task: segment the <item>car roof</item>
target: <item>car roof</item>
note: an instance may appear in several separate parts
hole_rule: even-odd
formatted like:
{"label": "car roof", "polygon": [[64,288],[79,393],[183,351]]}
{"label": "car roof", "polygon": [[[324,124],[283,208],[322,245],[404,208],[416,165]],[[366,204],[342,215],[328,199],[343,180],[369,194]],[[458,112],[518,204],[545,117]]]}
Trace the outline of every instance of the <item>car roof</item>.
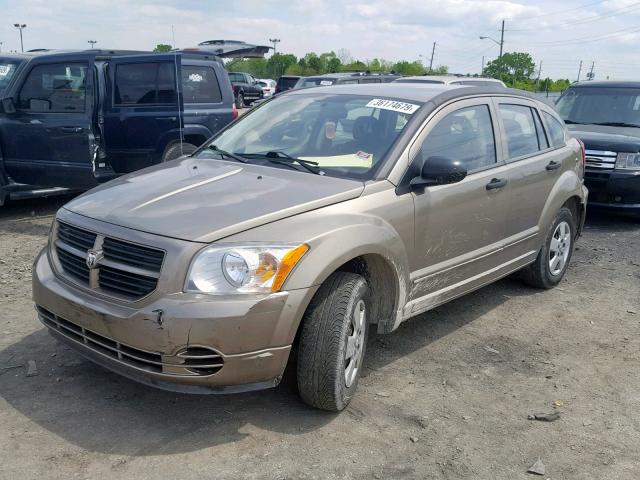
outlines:
{"label": "car roof", "polygon": [[101,56],[107,55],[111,56],[124,55],[134,55],[141,54],[150,55],[157,54],[156,52],[131,50],[112,50],[108,49],[70,50],[46,49],[35,49],[21,53],[9,53],[1,52],[0,56],[5,57],[23,58],[27,59],[44,56],[59,56],[71,54],[83,54]]}
{"label": "car roof", "polygon": [[331,86],[323,86],[291,90],[285,94],[290,95],[301,95],[318,94],[378,96],[422,103],[432,102],[438,105],[455,98],[479,95],[508,95],[533,100],[543,105],[538,98],[529,92],[501,87],[499,89],[493,86],[470,86],[435,84],[392,83],[366,84],[346,84]]}
{"label": "car roof", "polygon": [[607,81],[588,81],[578,82],[571,84],[569,88],[591,87],[600,88],[640,88],[640,81],[618,81],[611,80]]}
{"label": "car roof", "polygon": [[422,75],[418,76],[411,76],[401,77],[400,79],[404,80],[429,81],[436,81],[444,83],[456,82],[465,81],[474,81],[493,82],[499,84],[503,83],[501,81],[493,78],[481,77],[475,77],[457,76],[451,75],[447,76],[443,75],[442,76],[434,75]]}

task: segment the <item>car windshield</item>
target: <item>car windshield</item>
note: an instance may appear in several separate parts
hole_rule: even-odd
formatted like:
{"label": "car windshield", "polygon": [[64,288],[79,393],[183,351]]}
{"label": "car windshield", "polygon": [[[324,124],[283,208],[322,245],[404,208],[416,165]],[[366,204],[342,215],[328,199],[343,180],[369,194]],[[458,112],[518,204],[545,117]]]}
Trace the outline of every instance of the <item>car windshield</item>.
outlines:
{"label": "car windshield", "polygon": [[401,133],[420,104],[399,99],[377,98],[372,96],[339,94],[316,94],[308,93],[277,97],[243,117],[212,139],[210,143],[195,155],[200,158],[221,158],[235,161],[232,156],[220,153],[226,152],[253,162],[280,168],[292,168],[309,172],[309,168],[304,168],[295,160],[300,159],[306,164],[313,161],[314,170],[326,175],[365,180],[373,178],[375,172],[383,162],[389,149]]}
{"label": "car windshield", "polygon": [[556,106],[562,118],[569,124],[573,123],[582,124],[619,124],[640,125],[640,88],[613,88],[591,87],[570,88],[558,101]]}
{"label": "car windshield", "polygon": [[22,61],[17,59],[4,58],[0,57],[0,95],[4,94],[4,91],[8,86],[15,72]]}

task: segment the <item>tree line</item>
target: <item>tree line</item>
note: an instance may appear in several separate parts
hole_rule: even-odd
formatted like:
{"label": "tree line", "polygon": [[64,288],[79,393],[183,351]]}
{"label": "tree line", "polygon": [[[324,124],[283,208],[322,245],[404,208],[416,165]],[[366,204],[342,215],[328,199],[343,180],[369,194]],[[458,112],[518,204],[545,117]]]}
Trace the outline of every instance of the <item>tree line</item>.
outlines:
{"label": "tree line", "polygon": [[[277,53],[267,58],[239,58],[226,61],[225,66],[228,71],[239,71],[246,72],[257,78],[271,78],[276,79],[282,74],[306,76],[342,72],[396,73],[402,75],[421,75],[425,74],[442,75],[449,73],[448,65],[440,65],[430,70],[420,62],[403,60],[395,62],[377,58],[364,61],[352,58],[347,50],[341,49],[337,53],[332,51],[319,54],[310,52],[301,57],[286,53]],[[488,62],[481,75],[476,74],[462,73],[467,76],[484,76],[502,80],[508,86],[524,90],[557,92],[565,90],[571,82],[567,79],[538,78],[534,61],[530,54],[523,52],[507,52],[495,60]],[[160,44],[153,50],[157,52],[167,52],[173,50],[170,45]]]}

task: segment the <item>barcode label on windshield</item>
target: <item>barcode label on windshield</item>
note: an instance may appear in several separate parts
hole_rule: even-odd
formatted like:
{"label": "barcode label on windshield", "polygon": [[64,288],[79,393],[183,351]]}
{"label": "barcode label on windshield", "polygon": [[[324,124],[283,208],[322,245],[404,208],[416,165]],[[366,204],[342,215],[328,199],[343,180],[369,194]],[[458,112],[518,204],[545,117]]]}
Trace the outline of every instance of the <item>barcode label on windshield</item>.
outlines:
{"label": "barcode label on windshield", "polygon": [[389,110],[402,113],[413,114],[419,107],[419,105],[397,101],[385,99],[373,99],[365,106],[369,107],[382,109]]}

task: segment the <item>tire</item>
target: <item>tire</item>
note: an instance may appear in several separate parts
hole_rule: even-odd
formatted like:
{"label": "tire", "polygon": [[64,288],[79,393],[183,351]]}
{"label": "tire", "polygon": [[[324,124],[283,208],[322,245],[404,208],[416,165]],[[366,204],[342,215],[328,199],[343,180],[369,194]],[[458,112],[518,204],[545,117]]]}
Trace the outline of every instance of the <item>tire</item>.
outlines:
{"label": "tire", "polygon": [[183,155],[189,155],[193,153],[198,147],[192,144],[188,143],[174,143],[167,147],[162,157],[162,163],[177,159]]}
{"label": "tire", "polygon": [[368,334],[367,314],[369,310],[368,287],[366,280],[360,275],[344,272],[335,272],[324,282],[314,297],[304,316],[298,349],[297,368],[297,378],[299,393],[303,401],[312,407],[333,412],[338,412],[344,409],[354,396],[364,359]]}
{"label": "tire", "polygon": [[236,108],[240,109],[245,107],[245,104],[244,97],[243,93],[238,93],[238,95],[236,97]]}
{"label": "tire", "polygon": [[570,208],[562,207],[558,212],[545,238],[544,243],[539,252],[535,262],[523,270],[523,280],[528,284],[536,288],[547,289],[553,288],[561,281],[565,274],[572,256],[576,235],[576,220]]}

